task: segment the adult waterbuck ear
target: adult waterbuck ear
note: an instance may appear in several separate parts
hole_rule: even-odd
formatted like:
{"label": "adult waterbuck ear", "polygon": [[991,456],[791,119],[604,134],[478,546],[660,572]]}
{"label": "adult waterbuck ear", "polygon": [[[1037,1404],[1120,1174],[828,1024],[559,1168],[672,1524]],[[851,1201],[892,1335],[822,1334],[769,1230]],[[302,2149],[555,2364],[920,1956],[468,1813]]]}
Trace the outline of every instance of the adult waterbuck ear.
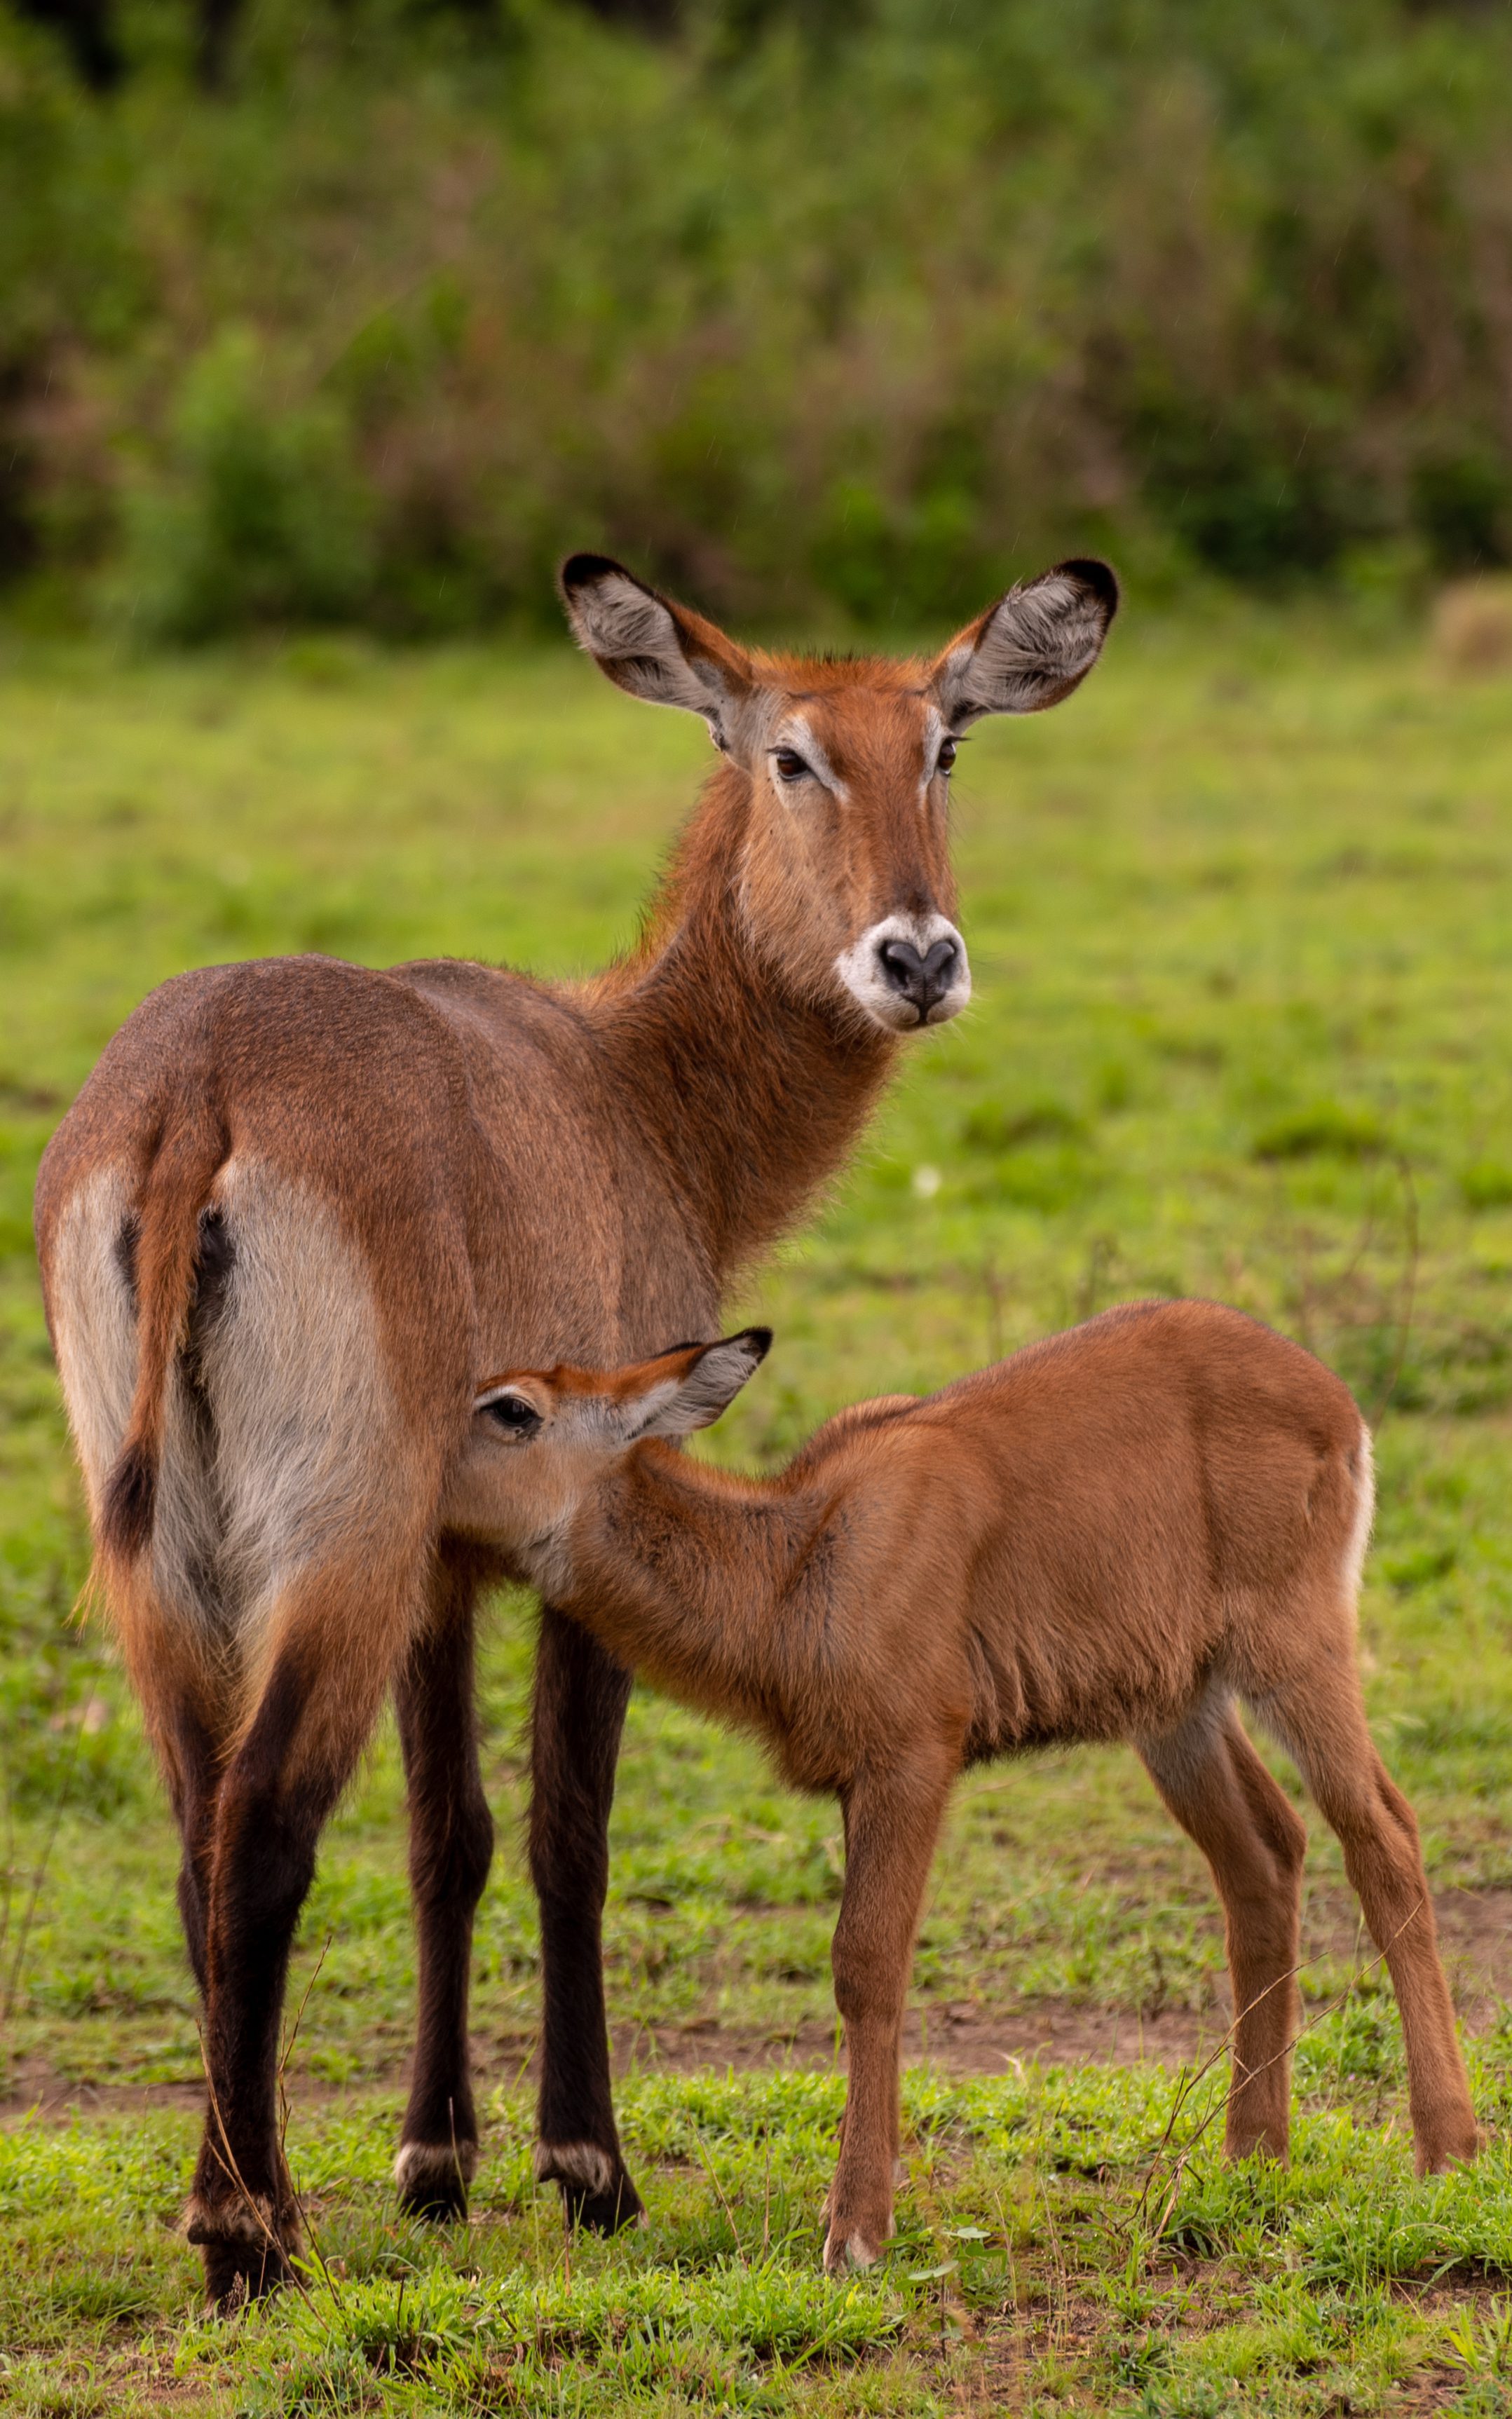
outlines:
{"label": "adult waterbuck ear", "polygon": [[702,716],[717,747],[726,747],[733,713],[751,686],[748,659],[720,630],[692,611],[649,588],[611,559],[587,553],[573,555],[563,563],[559,580],[567,617],[578,642],[615,685],[645,701],[680,708]]}
{"label": "adult waterbuck ear", "polygon": [[764,1358],[772,1341],[772,1331],[754,1327],[707,1346],[681,1348],[647,1366],[635,1392],[621,1397],[618,1408],[625,1432],[629,1440],[681,1437],[712,1425],[724,1411]]}
{"label": "adult waterbuck ear", "polygon": [[1072,560],[1007,593],[977,621],[957,635],[934,665],[931,685],[948,731],[958,732],[984,715],[1034,713],[1053,705],[1071,694],[1096,661],[1119,605],[1119,584],[1110,567],[1098,560]]}

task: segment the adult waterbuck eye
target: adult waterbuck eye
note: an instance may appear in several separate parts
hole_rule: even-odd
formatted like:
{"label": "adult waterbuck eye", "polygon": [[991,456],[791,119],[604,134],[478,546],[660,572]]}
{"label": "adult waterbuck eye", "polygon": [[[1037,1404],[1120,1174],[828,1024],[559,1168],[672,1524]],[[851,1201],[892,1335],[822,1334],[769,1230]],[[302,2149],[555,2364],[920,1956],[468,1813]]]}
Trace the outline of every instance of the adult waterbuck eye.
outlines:
{"label": "adult waterbuck eye", "polygon": [[935,771],[948,777],[955,764],[958,749],[958,741],[953,737],[947,737],[942,743],[937,755]]}
{"label": "adult waterbuck eye", "polygon": [[513,1441],[526,1441],[543,1426],[542,1415],[524,1396],[513,1394],[504,1394],[495,1397],[482,1407],[486,1413]]}
{"label": "adult waterbuck eye", "polygon": [[773,761],[779,779],[786,784],[795,783],[810,776],[810,768],[803,758],[793,749],[783,748],[774,751]]}

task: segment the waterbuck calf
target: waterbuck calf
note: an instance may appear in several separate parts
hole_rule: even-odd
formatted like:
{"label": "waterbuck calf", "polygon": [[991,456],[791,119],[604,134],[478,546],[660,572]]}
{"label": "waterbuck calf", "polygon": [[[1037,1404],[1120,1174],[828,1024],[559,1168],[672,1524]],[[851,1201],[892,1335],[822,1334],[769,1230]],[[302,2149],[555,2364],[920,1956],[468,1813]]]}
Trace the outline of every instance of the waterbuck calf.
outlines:
{"label": "waterbuck calf", "polygon": [[1235,2017],[1227,2151],[1287,2153],[1304,1827],[1240,1726],[1238,1697],[1293,1757],[1333,1829],[1400,2003],[1419,2171],[1474,2157],[1477,2136],[1412,1811],[1377,1756],[1365,1718],[1355,1658],[1356,1594],[1373,1508],[1370,1436],[1348,1389],[1303,1349],[1232,1309],[1191,1300],[1115,1309],[925,1398],[891,1397],[856,1406],[822,1427],[779,1476],[764,1484],[694,1464],[667,1442],[714,1421],[761,1362],[771,1338],[761,1329],[606,1373],[566,1367],[505,1373],[482,1388],[447,1509],[455,1527],[509,1546],[551,1603],[590,1626],[616,1657],[693,1706],[757,1732],[792,1784],[841,1797],[848,1861],[832,1964],[850,2062],[841,2152],[827,2207],[826,2266],[872,2261],[891,2230],[901,2026],[919,1907],[949,1794],[964,1765],[1031,1747],[1126,1739],[1136,1748],[1167,1807],[1205,1854],[1225,1907]]}

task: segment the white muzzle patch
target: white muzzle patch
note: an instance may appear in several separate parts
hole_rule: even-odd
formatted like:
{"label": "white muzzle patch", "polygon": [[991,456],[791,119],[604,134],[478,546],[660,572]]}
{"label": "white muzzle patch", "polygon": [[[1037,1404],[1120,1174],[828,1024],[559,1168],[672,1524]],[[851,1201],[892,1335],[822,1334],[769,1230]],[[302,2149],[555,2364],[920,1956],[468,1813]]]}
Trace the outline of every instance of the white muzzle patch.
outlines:
{"label": "white muzzle patch", "polygon": [[871,1018],[889,1031],[908,1031],[950,1021],[967,1003],[971,994],[971,978],[965,944],[958,929],[941,914],[921,917],[893,914],[873,925],[834,961],[837,978]]}

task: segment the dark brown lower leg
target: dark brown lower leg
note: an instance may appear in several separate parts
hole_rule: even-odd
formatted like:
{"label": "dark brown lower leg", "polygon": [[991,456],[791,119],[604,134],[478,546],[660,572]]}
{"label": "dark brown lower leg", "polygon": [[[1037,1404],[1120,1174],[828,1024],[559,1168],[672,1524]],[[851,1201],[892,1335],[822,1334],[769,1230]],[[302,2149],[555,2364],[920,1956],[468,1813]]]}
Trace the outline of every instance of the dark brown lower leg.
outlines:
{"label": "dark brown lower leg", "polygon": [[285,2278],[298,2238],[298,2212],[284,2154],[278,2107],[277,2054],[289,1954],[298,1917],[314,1874],[318,1835],[369,1733],[386,1675],[360,1675],[291,1644],[276,1655],[248,1732],[225,1768],[217,1796],[207,1922],[205,2050],[208,2105],[191,2208],[189,2236],[204,2249],[208,2292],[222,2304],[260,2293]]}
{"label": "dark brown lower leg", "polygon": [[1283,2160],[1288,2149],[1291,2052],[1301,2014],[1296,1980],[1305,1828],[1254,1749],[1230,1706],[1219,1720],[1201,1714],[1180,1732],[1140,1746],[1144,1761],[1168,1810],[1205,1855],[1223,1904],[1234,2009],[1231,2082],[1225,2147],[1229,2157],[1242,2157],[1259,2148]]}
{"label": "dark brown lower leg", "polygon": [[638,2218],[642,2205],[623,2162],[613,2113],[602,1964],[602,1912],[608,1881],[608,1832],[617,1757],[632,1678],[587,1631],[547,1607],[542,1610],[532,1720],[530,1861],[541,1914],[544,2005],[536,2174],[560,2183],[570,2220],[609,2232]]}
{"label": "dark brown lower leg", "polygon": [[238,1714],[238,1691],[231,1667],[187,1628],[182,1613],[162,1607],[144,1575],[133,1573],[118,1587],[118,1601],[130,1616],[120,1625],[128,1669],[168,1794],[182,1847],[177,1895],[189,1959],[202,2004],[206,1989],[207,1913],[216,1800],[223,1764]]}
{"label": "dark brown lower leg", "polygon": [[314,1872],[316,1841],[323,1810],[305,1795],[292,1803],[282,1780],[304,1706],[305,1687],[297,1668],[274,1668],[250,1732],[224,1774],[219,1797],[207,1918],[205,2050],[208,2099],[205,2134],[196,2169],[188,2234],[204,2249],[208,2292],[218,2303],[260,2293],[287,2274],[287,2252],[297,2238],[297,2214],[282,2150],[276,2105],[277,2039],[292,1934]]}
{"label": "dark brown lower leg", "polygon": [[418,1949],[419,2011],[414,2072],[395,2169],[402,2200],[414,2213],[444,2219],[464,2215],[477,2153],[478,2129],[471,2081],[468,2016],[473,1918],[490,1868],[494,1828],[481,1782],[474,1703],[474,1564],[462,1548],[449,1544],[442,1548],[432,1591],[432,1617],[394,1690],[408,1787],[410,1835],[409,1865]]}
{"label": "dark brown lower leg", "polygon": [[227,78],[231,42],[239,14],[239,0],[200,0],[198,16],[197,66],[199,83],[203,91],[215,92],[224,89]]}

